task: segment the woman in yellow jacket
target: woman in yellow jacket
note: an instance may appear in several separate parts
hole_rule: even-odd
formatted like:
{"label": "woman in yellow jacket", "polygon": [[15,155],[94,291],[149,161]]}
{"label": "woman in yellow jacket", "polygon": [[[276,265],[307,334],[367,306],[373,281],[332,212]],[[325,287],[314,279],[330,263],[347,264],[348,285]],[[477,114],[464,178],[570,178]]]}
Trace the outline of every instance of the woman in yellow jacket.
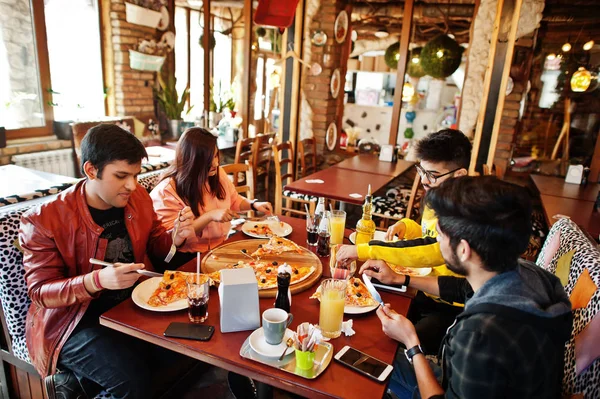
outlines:
{"label": "woman in yellow jacket", "polygon": [[[390,240],[396,235],[399,241],[372,241],[367,244],[345,245],[337,252],[337,260],[352,259],[382,261],[381,267],[385,267],[385,262],[406,267],[418,268],[433,267],[432,275],[456,275],[446,267],[437,240],[437,218],[432,210],[425,206],[420,225],[411,219],[404,218],[389,228],[386,234],[386,240]],[[416,167],[425,191],[437,186],[448,179],[467,175],[471,154],[471,143],[461,131],[450,129],[445,129],[429,135],[417,142],[416,153],[420,162]],[[464,304],[454,303],[450,304],[434,297],[418,292],[410,307],[409,318],[415,325],[425,353],[436,354],[440,343],[447,329],[462,310]],[[371,266],[377,267],[378,262],[370,261]]]}

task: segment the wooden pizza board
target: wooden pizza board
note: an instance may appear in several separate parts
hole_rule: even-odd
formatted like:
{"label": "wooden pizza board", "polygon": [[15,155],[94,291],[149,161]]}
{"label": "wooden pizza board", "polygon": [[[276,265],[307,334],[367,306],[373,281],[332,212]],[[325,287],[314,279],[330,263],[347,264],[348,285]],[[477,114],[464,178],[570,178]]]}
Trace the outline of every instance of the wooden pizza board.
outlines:
{"label": "wooden pizza board", "polygon": [[[246,250],[248,254],[252,254],[258,247],[258,245],[267,243],[268,239],[250,239],[232,242],[218,247],[212,250],[203,257],[201,264],[201,269],[202,273],[210,273],[224,268],[229,265],[242,261],[247,263],[253,260],[241,253],[242,248]],[[292,284],[290,287],[292,295],[301,292],[313,286],[321,277],[323,270],[322,264],[320,259],[317,255],[302,246],[303,253],[287,252],[277,255],[269,255],[261,257],[259,261],[266,261],[268,262],[277,261],[279,266],[285,262],[294,267],[306,267],[315,266],[315,272],[304,280],[296,284]],[[275,297],[277,293],[277,288],[270,288],[272,289],[259,290],[259,296],[263,298],[268,298]]]}

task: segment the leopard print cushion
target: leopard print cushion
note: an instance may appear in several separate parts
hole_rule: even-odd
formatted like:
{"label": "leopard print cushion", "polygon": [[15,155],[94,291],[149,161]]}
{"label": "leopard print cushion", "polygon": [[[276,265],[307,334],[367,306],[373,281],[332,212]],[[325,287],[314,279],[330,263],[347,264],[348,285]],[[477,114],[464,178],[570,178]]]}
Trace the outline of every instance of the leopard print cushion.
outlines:
{"label": "leopard print cushion", "polygon": [[47,189],[40,189],[28,194],[20,195],[11,195],[6,197],[0,198],[0,207],[1,207],[31,200],[37,198],[43,197],[51,195],[56,194],[70,187],[78,181],[76,179],[72,182],[66,183],[59,185],[53,186]]}
{"label": "leopard print cushion", "polygon": [[287,197],[289,198],[308,201],[313,202],[317,202],[319,198],[307,194],[303,194],[299,193],[289,190],[284,190],[282,194],[283,194],[283,197]]}
{"label": "leopard print cushion", "polygon": [[[552,227],[536,262],[540,267],[544,267],[549,271],[555,274],[559,258],[570,251],[574,251],[567,283],[564,288],[569,298],[577,281],[586,268],[590,277],[597,287],[600,287],[600,252],[579,229],[576,224],[566,217],[555,223]],[[597,289],[585,308],[573,310],[573,328],[571,338],[565,348],[565,366],[563,382],[563,394],[568,395],[579,393],[583,393],[586,398],[600,398],[600,359],[596,359],[590,366],[579,375],[576,374],[575,365],[575,338],[600,311],[600,289]],[[559,246],[552,245],[553,237],[559,235]],[[550,248],[556,248],[553,254]]]}
{"label": "leopard print cushion", "polygon": [[156,185],[157,185],[164,170],[158,170],[154,171],[145,173],[138,176],[138,183],[147,190],[149,194]]}

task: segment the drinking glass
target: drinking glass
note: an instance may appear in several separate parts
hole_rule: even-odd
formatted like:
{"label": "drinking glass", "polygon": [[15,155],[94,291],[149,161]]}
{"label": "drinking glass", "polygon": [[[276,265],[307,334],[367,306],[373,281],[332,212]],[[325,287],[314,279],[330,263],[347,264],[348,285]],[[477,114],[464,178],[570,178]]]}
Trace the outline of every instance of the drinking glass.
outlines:
{"label": "drinking glass", "polygon": [[343,318],[347,284],[347,280],[328,279],[323,281],[320,288],[321,294],[319,325],[324,336],[330,338],[335,338],[340,337]]}
{"label": "drinking glass", "polygon": [[307,240],[307,244],[310,246],[316,246],[318,241],[318,226],[316,222],[316,219],[314,215],[313,216],[307,215],[306,222]]}
{"label": "drinking glass", "polygon": [[208,315],[209,287],[209,282],[207,276],[192,275],[186,280],[187,284],[188,314],[191,323],[202,323],[207,319]]}
{"label": "drinking glass", "polygon": [[348,279],[352,278],[356,271],[357,265],[356,261],[352,260],[353,261],[347,260],[339,261],[336,259],[337,255],[337,251],[339,250],[340,245],[336,245],[331,247],[330,257],[329,262],[331,277],[335,279]]}
{"label": "drinking glass", "polygon": [[343,242],[345,226],[346,218],[346,212],[339,210],[334,210],[331,212],[330,225],[331,235],[330,240],[330,244],[333,245],[342,244]]}

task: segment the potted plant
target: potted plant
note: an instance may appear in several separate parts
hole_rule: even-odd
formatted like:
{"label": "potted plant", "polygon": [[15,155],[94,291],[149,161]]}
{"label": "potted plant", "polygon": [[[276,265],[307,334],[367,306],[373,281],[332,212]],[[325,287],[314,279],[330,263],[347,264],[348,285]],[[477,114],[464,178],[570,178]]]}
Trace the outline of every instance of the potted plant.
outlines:
{"label": "potted plant", "polygon": [[[155,95],[169,122],[168,126],[170,137],[175,138],[179,137],[181,122],[182,124],[182,114],[190,94],[189,91],[189,86],[184,90],[180,97],[178,97],[176,86],[176,79],[173,75],[169,75],[166,79],[160,74],[158,74],[159,89],[155,91]],[[190,112],[193,106],[186,111],[186,114]]]}
{"label": "potted plant", "polygon": [[130,66],[132,69],[146,71],[151,71],[155,72],[160,70],[166,58],[166,54],[172,50],[172,47],[165,42],[161,41],[157,43],[155,40],[140,40],[137,45],[135,50],[129,50],[130,56]]}
{"label": "potted plant", "polygon": [[216,127],[219,123],[223,116],[223,112],[227,109],[233,113],[235,106],[235,101],[233,97],[233,93],[222,93],[221,86],[221,82],[219,81],[218,91],[216,97],[213,93],[213,86],[212,82],[210,87],[211,93],[211,99],[209,107],[210,113],[209,117],[212,125]]}
{"label": "potted plant", "polygon": [[160,22],[162,14],[161,13],[161,8],[165,5],[159,0],[131,0],[125,3],[126,7],[126,21],[130,23],[149,27],[153,28],[157,28]]}

